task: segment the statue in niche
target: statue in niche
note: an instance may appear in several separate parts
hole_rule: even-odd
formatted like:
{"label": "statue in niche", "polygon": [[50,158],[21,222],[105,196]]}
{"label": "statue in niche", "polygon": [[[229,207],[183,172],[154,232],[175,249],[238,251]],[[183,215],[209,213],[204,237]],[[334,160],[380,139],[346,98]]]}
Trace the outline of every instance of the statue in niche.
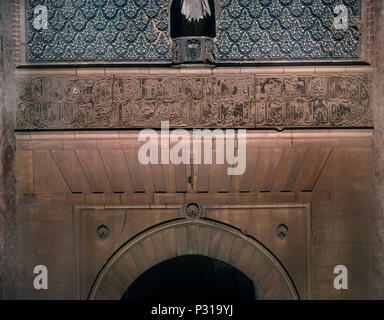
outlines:
{"label": "statue in niche", "polygon": [[171,38],[188,37],[206,37],[213,38],[216,36],[215,13],[215,0],[173,0],[171,7]]}

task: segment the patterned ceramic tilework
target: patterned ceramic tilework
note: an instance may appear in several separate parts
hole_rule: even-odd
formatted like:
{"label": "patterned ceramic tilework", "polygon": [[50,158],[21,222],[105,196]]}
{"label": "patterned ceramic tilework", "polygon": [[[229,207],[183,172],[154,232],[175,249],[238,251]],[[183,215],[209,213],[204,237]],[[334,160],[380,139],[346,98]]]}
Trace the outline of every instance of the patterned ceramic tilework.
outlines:
{"label": "patterned ceramic tilework", "polygon": [[[27,61],[93,61],[97,60],[114,61],[165,61],[171,59],[170,40],[168,34],[168,0],[26,0],[27,38]],[[33,8],[40,3],[47,6],[49,14],[49,26],[47,30],[36,31],[33,27]]]}
{"label": "patterned ceramic tilework", "polygon": [[[241,60],[252,61],[287,60],[351,59],[359,57],[360,45],[358,33],[353,29],[354,25],[359,18],[361,9],[359,0],[253,0],[221,0],[218,41],[216,43],[216,53],[220,60],[230,60],[237,61]],[[349,9],[349,31],[336,31],[333,26],[334,16],[333,10],[339,4],[344,4]]]}
{"label": "patterned ceramic tilework", "polygon": [[[98,61],[171,62],[171,41],[168,34],[168,23],[169,19],[168,0],[26,0],[26,29],[27,61],[33,62],[74,61]],[[361,13],[361,0],[220,0],[218,4],[217,38],[215,42],[216,61],[257,61],[286,60],[317,60],[358,59],[360,50],[360,41],[356,26]],[[341,3],[348,7],[350,28],[346,31],[337,31],[333,29],[334,7]],[[34,13],[33,8],[40,4],[47,5],[49,26],[47,30],[35,30],[33,26]]]}

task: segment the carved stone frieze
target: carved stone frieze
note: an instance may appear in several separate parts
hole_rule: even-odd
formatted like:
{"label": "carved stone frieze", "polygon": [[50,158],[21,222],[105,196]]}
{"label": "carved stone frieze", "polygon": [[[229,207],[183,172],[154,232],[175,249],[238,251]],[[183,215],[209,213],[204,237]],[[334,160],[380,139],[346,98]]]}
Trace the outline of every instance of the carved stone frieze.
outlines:
{"label": "carved stone frieze", "polygon": [[165,75],[160,76],[98,77],[51,77],[19,78],[17,86],[17,129],[68,129],[91,128],[159,128],[162,121],[169,120],[171,127],[198,128],[196,127],[249,128],[327,127],[372,127],[371,92],[371,77],[367,74],[345,75],[284,75],[280,76],[236,75],[185,76]]}

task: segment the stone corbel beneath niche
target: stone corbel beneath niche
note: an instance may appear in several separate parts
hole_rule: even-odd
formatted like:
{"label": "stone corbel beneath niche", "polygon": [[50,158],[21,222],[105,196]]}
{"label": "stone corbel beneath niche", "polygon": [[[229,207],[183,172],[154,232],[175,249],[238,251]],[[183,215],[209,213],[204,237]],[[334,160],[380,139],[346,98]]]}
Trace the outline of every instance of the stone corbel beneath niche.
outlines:
{"label": "stone corbel beneath niche", "polygon": [[177,66],[186,66],[190,65],[197,66],[210,66],[212,67],[215,63],[213,39],[208,37],[180,37],[173,39],[173,45],[172,43],[173,64]]}

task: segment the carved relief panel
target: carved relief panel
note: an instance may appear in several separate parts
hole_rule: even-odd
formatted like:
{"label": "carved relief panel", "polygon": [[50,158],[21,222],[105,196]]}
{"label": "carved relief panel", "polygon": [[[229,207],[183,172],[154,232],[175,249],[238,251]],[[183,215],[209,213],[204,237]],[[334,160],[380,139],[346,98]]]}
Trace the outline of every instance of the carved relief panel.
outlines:
{"label": "carved relief panel", "polygon": [[17,130],[41,129],[114,128],[159,128],[162,121],[170,121],[171,127],[186,127],[191,128],[206,127],[263,128],[317,127],[372,127],[371,95],[370,91],[371,83],[370,76],[366,74],[357,75],[335,75],[303,76],[289,75],[272,77],[268,76],[154,76],[65,78],[45,77],[19,79],[17,89],[18,94],[17,109]]}

